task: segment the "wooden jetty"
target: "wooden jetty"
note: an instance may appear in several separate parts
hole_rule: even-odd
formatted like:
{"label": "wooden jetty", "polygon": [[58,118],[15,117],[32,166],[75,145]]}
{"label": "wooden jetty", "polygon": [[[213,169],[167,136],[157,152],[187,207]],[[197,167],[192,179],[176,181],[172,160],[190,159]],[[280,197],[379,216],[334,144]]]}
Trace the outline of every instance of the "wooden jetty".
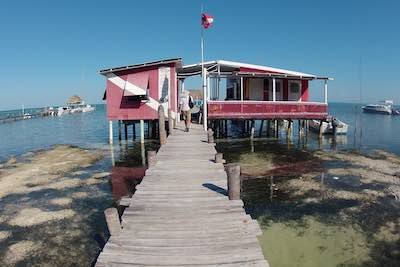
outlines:
{"label": "wooden jetty", "polygon": [[182,124],[178,126],[167,139],[167,143],[160,148],[156,156],[156,161],[151,163],[141,184],[137,186],[137,190],[131,199],[127,201],[128,206],[123,213],[121,227],[114,228],[108,241],[99,256],[95,266],[99,267],[106,266],[269,266],[264,257],[256,236],[261,235],[259,224],[244,212],[242,200],[229,200],[227,196],[227,177],[223,164],[214,162],[216,152],[214,145],[207,142],[207,133],[203,130],[201,125],[192,125],[189,133],[184,132]]}

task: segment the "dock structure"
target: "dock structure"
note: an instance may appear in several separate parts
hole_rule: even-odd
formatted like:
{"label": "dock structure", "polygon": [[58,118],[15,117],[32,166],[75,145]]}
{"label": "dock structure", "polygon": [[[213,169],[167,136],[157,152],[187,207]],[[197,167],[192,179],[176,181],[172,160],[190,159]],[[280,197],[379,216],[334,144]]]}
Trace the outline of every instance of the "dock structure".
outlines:
{"label": "dock structure", "polygon": [[183,126],[179,124],[167,139],[167,143],[161,147],[142,181],[132,198],[127,202],[128,206],[121,217],[121,231],[111,236],[99,256],[95,266],[99,267],[106,266],[269,266],[264,257],[257,238],[261,233],[258,223],[245,213],[242,200],[229,200],[227,196],[227,177],[223,164],[214,162],[216,152],[214,145],[207,142],[207,133],[203,130],[201,125],[192,125],[189,134],[183,131]]}

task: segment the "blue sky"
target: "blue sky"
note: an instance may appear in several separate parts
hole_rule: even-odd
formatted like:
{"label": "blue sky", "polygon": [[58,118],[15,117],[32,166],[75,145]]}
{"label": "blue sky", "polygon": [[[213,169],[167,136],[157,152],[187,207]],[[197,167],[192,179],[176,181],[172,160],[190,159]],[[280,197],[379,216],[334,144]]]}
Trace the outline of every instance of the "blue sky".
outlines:
{"label": "blue sky", "polygon": [[[0,110],[20,107],[23,103],[27,108],[63,104],[70,95],[79,94],[92,103],[100,103],[105,85],[104,78],[96,73],[99,69],[173,57],[182,57],[187,64],[200,61],[199,32],[199,17],[201,2],[205,4],[205,9],[215,17],[215,25],[206,32],[206,59],[224,59],[279,67],[334,77],[329,87],[330,101],[358,102],[360,98],[360,82],[362,89],[362,103],[391,98],[400,103],[398,75],[400,70],[400,15],[400,1],[310,1],[241,1],[237,0],[223,1],[154,1],[101,1],[53,1],[47,0],[23,1],[2,1],[0,12]],[[311,94],[319,95],[323,87],[312,89]],[[201,87],[193,80],[189,87]]]}

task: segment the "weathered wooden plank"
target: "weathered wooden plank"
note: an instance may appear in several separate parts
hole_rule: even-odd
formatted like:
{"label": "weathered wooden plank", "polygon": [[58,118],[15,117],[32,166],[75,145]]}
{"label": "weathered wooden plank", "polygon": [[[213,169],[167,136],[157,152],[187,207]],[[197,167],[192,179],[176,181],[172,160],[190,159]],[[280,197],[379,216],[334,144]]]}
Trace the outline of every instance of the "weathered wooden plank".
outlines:
{"label": "weathered wooden plank", "polygon": [[223,164],[214,162],[216,150],[213,144],[208,144],[205,132],[199,127],[193,125],[194,129],[187,133],[177,130],[168,137],[167,143],[160,148],[156,157],[156,163],[152,168],[147,170],[142,183],[136,187],[137,191],[132,198],[125,198],[120,201],[120,205],[128,206],[122,217],[122,230],[120,235],[111,236],[99,257],[96,266],[250,266],[268,266],[261,251],[256,236],[262,233],[257,222],[244,212],[242,200],[229,201],[226,196],[227,178]]}

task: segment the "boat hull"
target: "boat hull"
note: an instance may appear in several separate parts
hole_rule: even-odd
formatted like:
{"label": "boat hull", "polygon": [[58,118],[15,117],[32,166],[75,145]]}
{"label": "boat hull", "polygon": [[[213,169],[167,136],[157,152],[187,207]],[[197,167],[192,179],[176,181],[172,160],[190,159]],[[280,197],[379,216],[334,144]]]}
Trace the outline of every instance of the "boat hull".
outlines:
{"label": "boat hull", "polygon": [[[332,124],[332,122],[322,122],[322,134],[330,135],[334,135],[335,134],[335,130]],[[336,133],[336,135],[346,135],[348,130],[348,125],[345,123],[341,121],[337,120]],[[319,130],[320,122],[316,120],[310,120],[309,123],[309,129],[315,132],[319,132]]]}
{"label": "boat hull", "polygon": [[378,114],[391,115],[392,113],[392,111],[387,109],[377,109],[373,108],[363,107],[362,109],[364,113],[371,113]]}

